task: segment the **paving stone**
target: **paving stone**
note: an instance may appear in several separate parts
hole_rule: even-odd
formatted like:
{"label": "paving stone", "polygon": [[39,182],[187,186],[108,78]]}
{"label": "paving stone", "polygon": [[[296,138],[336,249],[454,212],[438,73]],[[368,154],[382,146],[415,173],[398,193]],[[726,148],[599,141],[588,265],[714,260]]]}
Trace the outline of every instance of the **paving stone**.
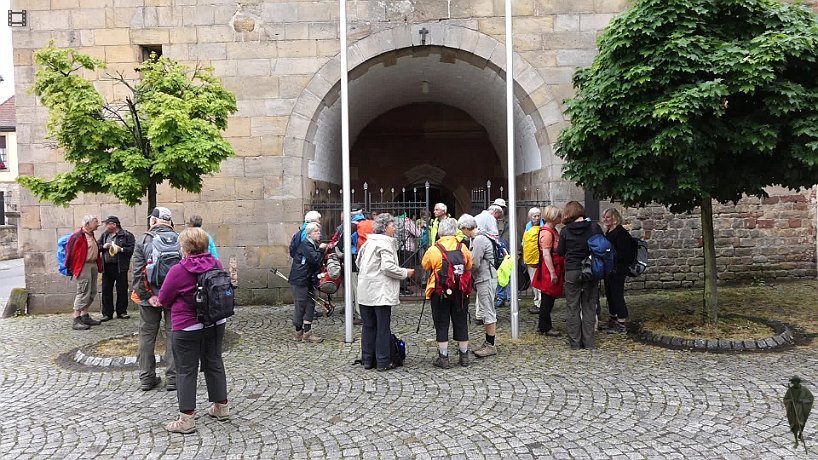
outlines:
{"label": "paving stone", "polygon": [[[788,375],[812,375],[818,364],[817,345],[793,347],[781,352],[740,355],[696,353],[629,342],[620,337],[599,334],[594,352],[570,350],[564,341],[536,335],[534,324],[522,323],[520,343],[511,342],[508,309],[500,310],[497,356],[474,361],[470,367],[441,370],[430,366],[435,353],[432,323],[426,315],[420,333],[414,333],[421,305],[403,304],[393,309],[393,331],[407,343],[409,353],[405,367],[382,373],[351,365],[360,353],[359,342],[344,345],[342,317],[320,318],[314,329],[327,340],[317,345],[289,341],[291,307],[241,307],[227,326],[241,337],[224,354],[233,417],[224,423],[199,416],[196,433],[184,436],[167,434],[161,424],[176,417],[176,393],[161,391],[140,392],[137,370],[88,370],[79,365],[62,366],[57,358],[63,353],[138,330],[138,319],[108,322],[84,332],[69,330],[63,314],[0,320],[4,346],[0,350],[0,391],[6,415],[0,422],[0,449],[3,458],[467,458],[605,458],[624,459],[741,458],[802,458],[802,452],[793,448],[780,403]],[[199,379],[198,401],[200,413],[209,405],[203,377]],[[479,326],[471,326],[470,335],[478,342],[483,333]],[[564,332],[564,319],[555,313],[555,326]],[[719,347],[718,340],[693,344]]]}

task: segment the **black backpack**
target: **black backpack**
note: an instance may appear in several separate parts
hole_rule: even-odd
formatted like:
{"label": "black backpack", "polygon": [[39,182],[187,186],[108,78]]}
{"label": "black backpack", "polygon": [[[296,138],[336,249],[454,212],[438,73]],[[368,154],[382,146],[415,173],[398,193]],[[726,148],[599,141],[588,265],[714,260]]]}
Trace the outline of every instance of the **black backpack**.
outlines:
{"label": "black backpack", "polygon": [[392,363],[395,367],[403,366],[406,355],[406,346],[404,341],[398,338],[393,334],[391,334],[390,346],[390,359]]}
{"label": "black backpack", "polygon": [[206,272],[199,274],[197,278],[197,290],[195,296],[195,304],[197,315],[197,319],[206,327],[213,325],[218,321],[234,315],[235,300],[233,288],[231,282],[229,273],[224,270],[215,268]]}

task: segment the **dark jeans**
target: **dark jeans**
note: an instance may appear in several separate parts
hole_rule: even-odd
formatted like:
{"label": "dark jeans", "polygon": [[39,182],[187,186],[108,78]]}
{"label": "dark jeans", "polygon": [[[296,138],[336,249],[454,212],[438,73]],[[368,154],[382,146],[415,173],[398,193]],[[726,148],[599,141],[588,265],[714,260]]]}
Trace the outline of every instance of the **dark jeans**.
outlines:
{"label": "dark jeans", "polygon": [[305,321],[309,323],[313,321],[315,308],[314,289],[312,286],[299,286],[293,285],[291,286],[293,294],[295,309],[294,307],[293,324],[298,331],[300,327],[302,327]]}
{"label": "dark jeans", "polygon": [[378,368],[383,368],[388,367],[391,361],[391,306],[372,306],[360,305],[362,325],[361,341],[362,353],[361,358],[364,365],[376,364]]}
{"label": "dark jeans", "polygon": [[612,273],[605,280],[605,286],[606,296],[609,308],[610,315],[625,320],[629,315],[624,296],[625,274]]}
{"label": "dark jeans", "polygon": [[103,316],[113,317],[114,311],[114,299],[113,295],[114,289],[114,285],[116,285],[116,315],[123,315],[127,313],[128,299],[128,271],[119,271],[117,263],[105,263],[102,278],[102,308],[101,312]]}
{"label": "dark jeans", "polygon": [[219,402],[227,399],[226,376],[222,356],[224,338],[226,323],[217,326],[191,331],[172,331],[173,351],[176,364],[176,379],[178,404],[180,412],[195,410],[196,402],[198,371],[200,360],[210,402]]}
{"label": "dark jeans", "polygon": [[553,329],[551,315],[555,302],[555,298],[543,293],[541,297],[541,302],[538,321],[538,332],[546,332]]}
{"label": "dark jeans", "polygon": [[448,342],[448,333],[450,320],[452,325],[453,337],[455,341],[468,341],[468,303],[464,301],[461,307],[460,302],[459,295],[446,298],[442,298],[436,294],[432,294],[431,299],[431,306],[433,321],[435,326],[437,342]]}

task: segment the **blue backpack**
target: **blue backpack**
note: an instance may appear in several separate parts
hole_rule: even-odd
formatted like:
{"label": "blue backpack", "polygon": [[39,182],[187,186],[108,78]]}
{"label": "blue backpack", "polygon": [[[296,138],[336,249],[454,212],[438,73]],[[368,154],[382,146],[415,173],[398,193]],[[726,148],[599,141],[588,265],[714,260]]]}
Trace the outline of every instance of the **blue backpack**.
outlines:
{"label": "blue backpack", "polygon": [[59,271],[62,275],[71,277],[73,275],[69,267],[66,266],[67,244],[73,233],[69,233],[59,238],[57,244],[57,249],[56,253],[57,263]]}
{"label": "blue backpack", "polygon": [[587,281],[595,281],[602,280],[614,271],[616,253],[609,240],[603,234],[594,234],[588,239],[587,244],[589,252],[589,256],[583,260],[581,270],[583,279]]}

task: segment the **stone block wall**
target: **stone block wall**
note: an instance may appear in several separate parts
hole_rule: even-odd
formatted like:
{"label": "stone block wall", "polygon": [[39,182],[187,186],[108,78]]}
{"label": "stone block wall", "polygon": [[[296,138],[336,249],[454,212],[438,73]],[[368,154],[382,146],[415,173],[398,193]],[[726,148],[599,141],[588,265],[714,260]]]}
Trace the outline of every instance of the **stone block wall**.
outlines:
{"label": "stone block wall", "polygon": [[15,259],[19,257],[18,238],[17,225],[2,225],[0,228],[0,260]]}
{"label": "stone block wall", "polygon": [[[719,282],[812,278],[816,278],[816,193],[818,187],[796,193],[774,194],[768,198],[745,197],[736,204],[723,205],[714,203],[714,230]],[[650,255],[650,267],[642,277],[628,279],[629,289],[652,289],[703,286],[704,265],[700,213],[698,209],[688,214],[673,214],[665,206],[653,205],[643,208],[627,208],[623,210],[624,226],[631,231],[631,235],[645,239],[648,243]]]}

